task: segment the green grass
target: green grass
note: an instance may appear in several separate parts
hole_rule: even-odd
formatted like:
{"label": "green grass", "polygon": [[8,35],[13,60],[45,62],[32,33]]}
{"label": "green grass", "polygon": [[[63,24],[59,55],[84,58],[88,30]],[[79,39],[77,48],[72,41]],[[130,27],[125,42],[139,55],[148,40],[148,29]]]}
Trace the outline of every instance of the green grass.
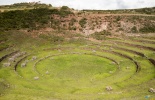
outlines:
{"label": "green grass", "polygon": [[[55,72],[59,72],[63,74],[60,74],[60,78],[66,78],[70,76],[73,77],[70,79],[76,79],[75,77],[79,78],[90,77],[92,74],[92,77],[98,76],[99,77],[104,78],[104,74],[106,78],[106,75],[109,76],[109,71],[114,71],[115,73],[116,67],[114,66],[110,67],[111,65],[111,61],[109,61],[104,58],[98,57],[87,55],[64,55],[60,56],[53,57],[50,59],[48,59],[37,64],[40,66],[36,66],[37,68],[37,70],[42,71],[39,73],[44,73],[48,70],[49,71],[53,74],[52,76],[58,75],[59,77],[59,73],[53,73]],[[66,76],[64,75],[67,74]],[[101,73],[101,77],[100,75]],[[79,63],[80,62],[82,63]],[[42,70],[43,69],[45,70]]]}
{"label": "green grass", "polygon": [[140,42],[131,40],[114,40],[114,42],[120,42],[118,41],[122,42],[123,41],[125,43],[129,43],[137,45],[145,46],[150,47],[155,47],[155,45],[153,44],[148,43],[144,42]]}
{"label": "green grass", "polygon": [[[39,37],[34,38],[28,35],[21,32],[17,33],[13,30],[12,34],[6,33],[9,34],[6,39],[8,39],[6,44],[12,46],[10,49],[1,51],[0,56],[2,57],[16,50],[20,50],[19,52],[25,51],[28,53],[22,56],[17,57],[15,62],[12,62],[10,67],[4,67],[3,64],[7,62],[13,55],[8,56],[8,57],[3,59],[0,63],[0,99],[3,100],[56,100],[119,100],[123,99],[128,100],[145,100],[145,96],[149,95],[151,100],[155,98],[153,93],[148,92],[148,88],[155,88],[154,83],[155,85],[155,67],[146,57],[142,57],[132,52],[127,51],[116,48],[119,47],[140,52],[144,54],[150,58],[155,59],[154,51],[146,49],[140,49],[137,47],[124,44],[116,44],[113,39],[104,41],[103,43],[93,43],[89,41],[84,40],[82,43],[81,40],[77,40],[72,43],[66,40],[60,43],[55,43]],[[124,54],[128,56],[135,60],[139,64],[140,70],[136,73],[136,67],[135,63],[131,60],[116,53]],[[140,42],[135,42],[135,44],[154,47],[154,44],[148,43],[144,44]],[[114,89],[111,91],[107,91],[105,86],[110,86]],[[25,67],[21,67],[21,64],[28,60],[28,61]],[[20,61],[17,66],[17,70],[15,72],[14,68],[15,64]],[[125,41],[127,43],[133,44],[130,39]],[[39,79],[35,81],[34,77],[39,77]],[[33,56],[38,58],[32,61]],[[25,59],[21,59],[27,55],[28,55]],[[116,40],[122,42],[124,40]],[[138,38],[140,39],[145,40],[142,38]]]}

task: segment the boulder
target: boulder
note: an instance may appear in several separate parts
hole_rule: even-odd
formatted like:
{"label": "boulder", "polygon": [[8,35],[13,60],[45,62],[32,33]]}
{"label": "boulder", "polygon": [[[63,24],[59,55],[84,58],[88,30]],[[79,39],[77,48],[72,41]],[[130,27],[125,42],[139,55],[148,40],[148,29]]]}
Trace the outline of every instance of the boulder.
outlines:
{"label": "boulder", "polygon": [[113,64],[115,64],[115,62],[110,63]]}
{"label": "boulder", "polygon": [[130,67],[126,67],[126,69],[130,69]]}
{"label": "boulder", "polygon": [[8,61],[10,62],[14,62],[16,60],[13,58],[9,58]]}
{"label": "boulder", "polygon": [[26,65],[26,63],[22,63],[21,66],[21,67],[25,67]]}
{"label": "boulder", "polygon": [[58,51],[61,52],[60,48]]}
{"label": "boulder", "polygon": [[46,74],[49,74],[49,71],[46,71]]}
{"label": "boulder", "polygon": [[112,72],[114,71],[109,71],[110,74],[114,73]]}
{"label": "boulder", "polygon": [[32,60],[36,60],[37,58],[38,57],[34,56],[33,55]]}
{"label": "boulder", "polygon": [[154,93],[155,93],[155,89],[151,88],[150,87],[149,92]]}
{"label": "boulder", "polygon": [[11,63],[7,62],[9,63],[4,63],[3,65],[5,66],[3,67],[7,67],[11,66]]}
{"label": "boulder", "polygon": [[108,91],[112,91],[114,89],[110,86],[107,86],[106,89]]}
{"label": "boulder", "polygon": [[25,60],[25,63],[28,63],[29,61],[30,60]]}
{"label": "boulder", "polygon": [[93,53],[96,53],[96,50],[92,50]]}
{"label": "boulder", "polygon": [[18,53],[13,56],[17,57],[21,56],[21,53]]}
{"label": "boulder", "polygon": [[39,79],[38,75],[37,77],[34,77],[34,80],[38,80]]}

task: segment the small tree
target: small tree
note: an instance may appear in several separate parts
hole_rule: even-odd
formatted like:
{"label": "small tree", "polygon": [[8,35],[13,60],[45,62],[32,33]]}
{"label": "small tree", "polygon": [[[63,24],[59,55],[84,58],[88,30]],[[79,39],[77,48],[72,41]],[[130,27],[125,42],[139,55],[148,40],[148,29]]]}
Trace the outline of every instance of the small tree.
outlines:
{"label": "small tree", "polygon": [[73,26],[76,21],[76,19],[74,18],[72,18],[69,24],[71,26]]}
{"label": "small tree", "polygon": [[69,7],[67,6],[62,6],[60,10],[63,11],[68,11],[69,9]]}
{"label": "small tree", "polygon": [[133,33],[137,33],[138,32],[136,26],[133,26],[131,29],[131,30]]}
{"label": "small tree", "polygon": [[87,20],[88,19],[84,18],[80,20],[79,23],[81,26],[83,28],[87,22]]}

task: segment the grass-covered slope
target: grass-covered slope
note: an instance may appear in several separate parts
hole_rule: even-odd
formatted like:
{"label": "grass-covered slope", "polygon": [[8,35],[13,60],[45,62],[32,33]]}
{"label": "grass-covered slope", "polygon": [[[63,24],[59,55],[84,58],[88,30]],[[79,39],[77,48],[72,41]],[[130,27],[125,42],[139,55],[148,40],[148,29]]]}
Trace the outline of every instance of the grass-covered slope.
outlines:
{"label": "grass-covered slope", "polygon": [[[153,37],[149,38],[150,37],[141,37],[137,38],[135,37],[123,39],[115,38],[108,39],[104,41],[99,43],[95,43],[87,40],[82,40],[77,38],[73,40],[64,39],[63,41],[54,41],[48,38],[52,35],[48,34],[48,37],[44,36],[33,37],[22,32],[11,31],[6,33],[4,44],[5,43],[10,46],[0,51],[0,58],[2,58],[0,61],[0,99],[5,100],[28,100],[26,99],[35,100],[50,100],[54,99],[61,100],[103,100],[119,100],[123,99],[132,100],[136,99],[139,100],[145,100],[146,98],[153,99],[155,98],[154,93],[149,91],[150,87],[151,88],[155,89],[155,79],[155,48],[153,43],[154,39]],[[112,89],[107,89],[109,87]]]}

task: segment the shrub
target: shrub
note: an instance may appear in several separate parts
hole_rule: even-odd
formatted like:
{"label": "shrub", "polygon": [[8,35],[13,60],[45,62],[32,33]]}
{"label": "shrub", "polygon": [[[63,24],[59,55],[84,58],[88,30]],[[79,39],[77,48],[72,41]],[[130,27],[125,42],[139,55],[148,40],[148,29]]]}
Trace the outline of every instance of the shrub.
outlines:
{"label": "shrub", "polygon": [[137,26],[133,26],[131,29],[132,34],[133,33],[137,33],[138,31],[136,27]]}
{"label": "shrub", "polygon": [[139,31],[143,33],[154,33],[155,31],[155,25],[144,25],[144,27],[140,28]]}
{"label": "shrub", "polygon": [[63,11],[65,11],[70,10],[68,6],[62,6],[60,10]]}
{"label": "shrub", "polygon": [[69,27],[69,30],[75,30],[76,32],[76,27],[74,25],[73,27]]}
{"label": "shrub", "polygon": [[87,19],[86,18],[82,18],[79,22],[79,24],[80,24],[83,29],[86,23],[87,23]]}
{"label": "shrub", "polygon": [[121,20],[121,17],[119,16],[116,17],[116,22]]}
{"label": "shrub", "polygon": [[76,21],[76,19],[74,18],[72,18],[69,24],[71,26],[73,26]]}
{"label": "shrub", "polygon": [[[32,30],[45,27],[49,26],[48,23],[50,21],[50,17],[48,17],[52,15],[50,14],[54,14],[62,16],[67,16],[68,14],[72,14],[72,12],[70,11],[59,11],[56,9],[40,8],[36,8],[38,9],[24,10],[19,10],[11,11],[0,13],[0,30],[4,30],[19,29],[25,29],[29,28],[29,30],[34,29]],[[53,23],[56,27],[59,23],[59,21],[53,21]],[[52,22],[52,19],[51,20]]]}

